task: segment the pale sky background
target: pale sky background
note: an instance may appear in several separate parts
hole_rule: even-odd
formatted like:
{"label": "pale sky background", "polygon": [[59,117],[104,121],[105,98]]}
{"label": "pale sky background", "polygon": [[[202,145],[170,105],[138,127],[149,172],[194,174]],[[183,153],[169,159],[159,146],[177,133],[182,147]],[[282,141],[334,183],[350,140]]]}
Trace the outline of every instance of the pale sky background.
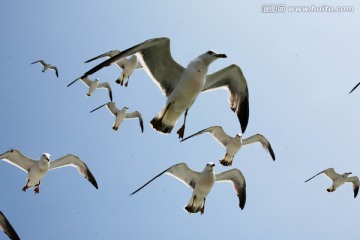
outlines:
{"label": "pale sky background", "polygon": [[[26,174],[15,167],[0,161],[0,182],[1,210],[8,218],[22,239],[28,240],[134,239],[332,239],[357,237],[360,208],[360,197],[353,199],[352,184],[346,184],[331,194],[325,190],[332,182],[323,175],[305,184],[306,179],[331,166],[340,173],[351,171],[360,177],[360,137],[359,114],[360,89],[349,95],[349,91],[360,79],[360,2],[356,0],[348,1],[286,1],[287,7],[293,5],[307,6],[311,5],[354,6],[354,13],[265,13],[261,11],[263,4],[281,4],[285,1],[176,1],[96,1],[92,0],[62,1],[4,1],[0,2],[0,62],[2,72],[0,153],[16,147],[29,157],[37,160],[43,152],[49,152],[53,160],[69,153],[76,154],[87,164],[97,180],[99,187],[98,191],[71,167],[49,172],[43,180],[38,196],[31,190],[21,192],[26,180]],[[142,134],[137,121],[125,121],[116,133],[112,128],[114,118],[105,108],[90,115],[89,111],[109,100],[106,90],[97,90],[90,98],[86,96],[87,88],[80,81],[67,89],[66,85],[100,62],[84,64],[85,60],[114,49],[123,50],[153,37],[170,37],[172,57],[185,67],[193,58],[210,49],[227,54],[228,58],[216,61],[209,67],[209,74],[234,63],[240,66],[248,82],[250,101],[250,119],[244,138],[260,132],[271,142],[276,156],[275,163],[260,144],[248,145],[238,152],[232,166],[241,169],[247,181],[247,201],[244,210],[240,210],[237,198],[230,183],[216,183],[206,200],[205,215],[191,215],[183,210],[191,195],[191,189],[166,174],[130,198],[130,193],[163,170],[179,162],[186,162],[192,170],[201,171],[207,162],[214,162],[216,173],[231,169],[220,165],[218,161],[226,150],[207,133],[180,144],[176,132],[183,122],[182,116],[171,135],[162,135],[151,128],[149,121],[161,110],[166,100],[158,88],[142,70],[134,72],[126,89],[114,83],[121,71],[112,65],[91,76],[110,83],[113,89],[114,100],[119,107],[127,105],[130,111],[141,111],[146,128]],[[241,131],[236,115],[229,108],[226,90],[219,90],[201,94],[189,112],[185,136],[214,125],[221,125],[230,136]],[[42,74],[40,65],[29,64],[41,58],[59,68],[59,79],[51,70]],[[0,239],[8,239],[1,231]]]}

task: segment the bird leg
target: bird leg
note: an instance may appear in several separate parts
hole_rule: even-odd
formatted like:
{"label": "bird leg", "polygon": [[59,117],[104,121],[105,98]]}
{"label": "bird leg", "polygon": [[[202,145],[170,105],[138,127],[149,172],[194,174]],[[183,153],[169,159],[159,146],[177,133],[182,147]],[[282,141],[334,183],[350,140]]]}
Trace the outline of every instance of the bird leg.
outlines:
{"label": "bird leg", "polygon": [[38,184],[37,184],[35,189],[34,190],[35,194],[39,194],[39,189],[41,181],[40,183],[40,180]]}
{"label": "bird leg", "polygon": [[26,185],[28,184],[30,180],[28,179],[27,183],[26,184],[23,188],[22,191],[26,192],[26,191],[29,187]]}
{"label": "bird leg", "polygon": [[127,78],[126,84],[125,82],[124,86],[127,87],[129,82],[130,76]]}
{"label": "bird leg", "polygon": [[189,109],[186,109],[184,117],[184,122],[182,126],[177,132],[177,133],[179,136],[179,138],[183,139],[185,127],[186,120],[187,114]]}

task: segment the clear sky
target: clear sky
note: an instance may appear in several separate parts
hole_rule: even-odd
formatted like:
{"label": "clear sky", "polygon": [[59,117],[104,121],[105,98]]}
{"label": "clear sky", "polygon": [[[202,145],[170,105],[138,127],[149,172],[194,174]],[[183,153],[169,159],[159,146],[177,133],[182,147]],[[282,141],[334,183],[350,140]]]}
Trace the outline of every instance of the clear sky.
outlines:
{"label": "clear sky", "polygon": [[[359,114],[360,89],[349,95],[349,91],[360,79],[360,4],[358,0],[340,1],[335,0],[291,1],[189,1],[96,1],[92,0],[62,1],[0,1],[0,59],[2,78],[0,101],[2,112],[0,118],[0,153],[15,147],[31,158],[38,159],[43,152],[49,152],[53,160],[71,152],[78,156],[88,165],[99,185],[98,191],[72,168],[63,168],[48,173],[43,180],[38,196],[31,190],[21,192],[26,180],[26,174],[5,162],[0,162],[0,182],[1,210],[8,218],[22,239],[36,240],[93,239],[222,239],[330,239],[357,237],[360,206],[360,198],[354,199],[351,184],[346,184],[331,194],[325,190],[332,182],[323,175],[305,184],[306,179],[331,166],[340,173],[350,171],[360,177],[360,137]],[[175,131],[181,126],[182,116],[171,135],[163,135],[153,130],[149,123],[165,104],[166,99],[158,88],[142,70],[134,71],[127,88],[114,84],[121,71],[113,65],[90,76],[111,83],[115,102],[120,107],[127,105],[130,111],[141,111],[146,129],[142,134],[137,121],[126,120],[116,133],[112,128],[114,118],[105,108],[90,114],[90,110],[109,101],[105,90],[96,90],[92,97],[86,97],[87,88],[79,81],[67,89],[66,85],[101,61],[84,64],[85,60],[114,49],[124,50],[147,39],[164,36],[171,39],[172,57],[185,67],[193,58],[210,49],[227,54],[228,58],[218,60],[209,67],[210,74],[233,63],[240,66],[248,82],[250,101],[250,119],[244,138],[260,132],[271,142],[276,156],[276,161],[258,144],[245,146],[234,158],[233,166],[242,170],[247,182],[247,201],[244,210],[240,210],[237,198],[230,183],[216,183],[207,198],[205,214],[190,215],[183,210],[191,195],[191,190],[171,176],[164,175],[132,197],[128,195],[161,171],[179,162],[186,162],[190,168],[201,172],[207,162],[215,162],[215,172],[229,170],[218,163],[226,150],[207,133],[180,144]],[[185,136],[214,125],[221,125],[230,136],[239,133],[240,127],[236,116],[229,108],[226,90],[218,90],[200,95],[188,114]],[[354,13],[319,12],[290,12],[288,7],[295,6],[354,6]],[[29,64],[41,58],[59,68],[59,79],[51,70],[42,74],[40,65]],[[263,13],[264,4],[280,4],[287,3],[282,13]],[[0,232],[0,239],[7,238]]]}

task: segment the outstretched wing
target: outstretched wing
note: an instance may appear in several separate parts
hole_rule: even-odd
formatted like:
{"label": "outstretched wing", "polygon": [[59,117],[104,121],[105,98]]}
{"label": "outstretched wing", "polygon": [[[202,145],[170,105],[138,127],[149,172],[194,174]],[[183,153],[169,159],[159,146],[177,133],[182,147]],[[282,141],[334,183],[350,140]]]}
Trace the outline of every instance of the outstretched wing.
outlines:
{"label": "outstretched wing", "polygon": [[353,177],[346,178],[348,179],[345,181],[350,182],[354,183],[353,184],[354,197],[355,199],[357,195],[359,190],[359,178],[357,176],[353,176]]}
{"label": "outstretched wing", "polygon": [[235,168],[215,175],[216,179],[216,181],[225,181],[232,182],[233,184],[234,189],[239,199],[239,206],[242,210],[244,208],[246,201],[246,184],[245,179],[241,171],[240,170]]}
{"label": "outstretched wing", "polygon": [[170,50],[170,39],[166,38],[154,38],[141,43],[121,52],[113,57],[96,66],[85,73],[82,77],[88,76],[96,72],[104,67],[108,66],[116,62],[122,58],[136,54],[139,58],[142,65],[148,74],[160,88],[166,96],[169,96],[177,83],[181,78],[184,68],[180,65],[172,58]]}
{"label": "outstretched wing", "polygon": [[59,76],[57,67],[55,66],[50,66],[49,68],[54,70],[57,77]]}
{"label": "outstretched wing", "polygon": [[205,85],[202,91],[206,91],[215,89],[220,88],[226,88],[229,92],[229,100],[230,106],[232,111],[236,112],[240,123],[243,134],[245,131],[248,123],[249,115],[249,95],[248,91],[247,82],[239,66],[233,64],[223,69],[211,74],[207,75]]}
{"label": "outstretched wing", "polygon": [[226,134],[221,126],[214,126],[207,128],[200,131],[185,138],[181,140],[181,142],[186,140],[190,138],[201,134],[207,132],[211,133],[222,145],[226,146],[229,141],[231,140],[231,137]]}
{"label": "outstretched wing", "polygon": [[88,78],[86,77],[80,77],[74,80],[66,86],[68,87],[72,85],[72,84],[79,80],[80,80],[86,85],[89,87],[92,81]]}
{"label": "outstretched wing", "polygon": [[0,156],[0,160],[1,159],[21,169],[26,172],[28,172],[32,165],[36,163],[36,161],[29,158],[22,154],[19,150],[15,149],[13,149],[11,150],[1,154]]}
{"label": "outstretched wing", "polygon": [[86,178],[87,178],[90,183],[98,190],[98,186],[96,181],[93,175],[85,163],[78,157],[72,154],[68,154],[56,160],[50,162],[50,166],[49,170],[51,170],[62,167],[71,166],[76,167],[81,175]]}
{"label": "outstretched wing", "polygon": [[133,195],[139,191],[154,180],[160,176],[164,174],[168,174],[176,178],[182,182],[189,187],[193,189],[195,188],[195,185],[200,175],[200,173],[192,170],[185,164],[187,163],[179,163],[165,170],[156,176],[146,183],[141,187],[130,194],[131,195]]}
{"label": "outstretched wing", "polygon": [[3,213],[0,210],[0,229],[12,240],[20,240],[20,238],[17,234],[15,230],[10,223]]}
{"label": "outstretched wing", "polygon": [[330,168],[326,169],[318,173],[312,177],[305,181],[305,183],[317,176],[323,173],[327,175],[325,176],[327,176],[333,181],[335,181],[340,175],[335,172],[333,168]]}
{"label": "outstretched wing", "polygon": [[142,133],[144,129],[142,116],[140,112],[136,111],[133,112],[127,113],[126,112],[125,118],[137,118],[139,119],[139,123],[141,128]]}
{"label": "outstretched wing", "polygon": [[270,154],[273,160],[275,161],[275,155],[272,148],[270,143],[263,135],[259,134],[256,134],[248,138],[244,139],[243,139],[242,143],[243,145],[250,144],[256,142],[260,142],[265,150],[267,150]]}
{"label": "outstretched wing", "polygon": [[39,63],[43,66],[47,65],[46,64],[43,60],[39,60],[31,63],[32,64]]}
{"label": "outstretched wing", "polygon": [[107,52],[103,54],[101,54],[97,56],[86,61],[84,62],[87,63],[88,63],[95,60],[100,59],[98,58],[108,57],[110,58],[115,56],[116,55],[120,53],[120,51],[118,50],[113,50],[108,52]]}
{"label": "outstretched wing", "polygon": [[109,97],[111,101],[113,100],[111,87],[109,83],[107,82],[103,82],[98,84],[98,88],[106,88],[108,89]]}

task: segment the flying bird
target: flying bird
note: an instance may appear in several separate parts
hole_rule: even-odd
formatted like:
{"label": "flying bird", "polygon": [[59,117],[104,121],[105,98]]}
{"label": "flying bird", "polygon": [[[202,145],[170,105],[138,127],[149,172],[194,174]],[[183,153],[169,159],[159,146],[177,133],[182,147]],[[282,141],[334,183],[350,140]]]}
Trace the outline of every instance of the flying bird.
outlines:
{"label": "flying bird", "polygon": [[[123,70],[121,74],[117,80],[115,82],[124,86],[127,87],[129,82],[129,79],[134,70],[141,68],[142,68],[142,66],[138,59],[136,55],[133,55],[129,57],[131,58],[122,58],[115,62],[116,65]],[[118,54],[120,54],[120,50],[113,50],[95,57],[84,62],[86,63],[105,57],[111,58]],[[124,81],[127,80],[126,82]]]}
{"label": "flying bird", "polygon": [[314,176],[305,181],[305,183],[317,176],[323,173],[333,181],[332,185],[328,188],[327,189],[328,192],[334,192],[335,190],[346,182],[351,182],[353,185],[354,197],[355,199],[357,195],[359,190],[359,178],[356,176],[349,177],[350,174],[352,174],[351,172],[347,172],[341,175],[335,172],[333,168],[329,168],[320,172]]}
{"label": "flying bird", "polygon": [[357,83],[349,93],[349,94],[353,92],[360,84],[360,82],[358,83]]}
{"label": "flying bird", "polygon": [[113,126],[113,130],[117,131],[119,127],[124,120],[125,119],[138,118],[142,133],[143,131],[143,121],[142,116],[140,112],[136,111],[129,113],[127,113],[127,111],[128,107],[126,106],[121,109],[118,109],[116,106],[115,102],[109,102],[107,103],[102,105],[90,111],[90,113],[91,113],[105,106],[107,106],[108,110],[116,117],[115,120],[115,122]]}
{"label": "flying bird", "polygon": [[46,153],[42,154],[39,160],[33,160],[23,155],[18,149],[13,149],[0,155],[0,159],[1,159],[15,166],[28,173],[27,178],[27,182],[22,190],[25,191],[29,188],[34,188],[35,194],[38,193],[42,178],[46,175],[48,171],[62,167],[71,166],[76,167],[81,175],[87,179],[97,190],[98,188],[97,183],[93,175],[90,171],[85,163],[78,157],[72,154],[68,154],[56,160],[50,162],[50,154]]}
{"label": "flying bird", "polygon": [[207,75],[209,65],[218,58],[226,58],[226,54],[220,54],[213,51],[208,51],[200,55],[190,62],[186,68],[177,63],[172,57],[170,51],[170,39],[166,38],[154,38],[146,41],[123,51],[91,69],[82,76],[82,78],[86,77],[105,67],[110,65],[125,57],[137,55],[141,64],[150,77],[160,88],[167,98],[166,104],[160,112],[151,121],[153,128],[163,133],[171,133],[171,132],[179,117],[185,112],[183,125],[178,131],[179,138],[183,138],[187,114],[189,109],[196,99],[200,92],[221,88],[227,88],[229,92],[229,100],[232,111],[236,112],[240,122],[242,132],[245,132],[247,126],[249,114],[249,110],[248,89],[246,80],[240,68],[234,64],[214,73]]}
{"label": "flying bird", "polygon": [[204,213],[205,205],[205,201],[208,194],[211,190],[213,186],[214,182],[228,181],[233,183],[234,189],[239,199],[239,206],[242,210],[244,208],[246,200],[246,184],[245,179],[243,175],[240,170],[236,169],[229,170],[215,175],[213,168],[216,165],[212,163],[207,163],[207,164],[202,172],[197,172],[192,170],[188,167],[186,163],[179,163],[167,169],[156,176],[149,181],[141,187],[129,195],[133,195],[139,191],[147,185],[158,177],[164,174],[168,174],[182,182],[193,190],[189,203],[185,206],[185,210],[191,213],[195,213],[199,212],[202,214]]}
{"label": "flying bird", "polygon": [[42,72],[44,72],[49,69],[54,70],[57,77],[58,77],[58,70],[56,66],[51,65],[44,62],[44,60],[39,60],[34,62],[30,63],[32,64],[39,63],[43,66],[43,68]]}
{"label": "flying bird", "polygon": [[207,128],[200,131],[185,138],[180,142],[182,142],[190,138],[207,132],[213,135],[218,141],[220,143],[226,148],[226,152],[224,156],[220,161],[221,164],[225,166],[231,166],[233,159],[235,155],[240,149],[243,145],[250,144],[256,142],[260,142],[265,150],[269,152],[273,160],[275,161],[275,155],[271,146],[269,142],[264,136],[260,134],[256,134],[248,138],[244,139],[242,138],[242,134],[238,134],[233,137],[226,134],[221,126],[213,126],[208,128]]}
{"label": "flying bird", "polygon": [[17,234],[15,230],[10,223],[3,213],[0,210],[0,229],[12,240],[20,240],[20,238]]}
{"label": "flying bird", "polygon": [[95,90],[95,89],[100,88],[106,88],[108,91],[109,97],[112,102],[112,91],[109,83],[107,82],[105,82],[99,83],[99,79],[97,78],[94,80],[93,81],[91,80],[87,77],[82,77],[84,78],[78,78],[73,81],[69,84],[66,86],[68,87],[70,86],[77,81],[80,80],[89,88],[88,94],[86,95],[90,97]]}

